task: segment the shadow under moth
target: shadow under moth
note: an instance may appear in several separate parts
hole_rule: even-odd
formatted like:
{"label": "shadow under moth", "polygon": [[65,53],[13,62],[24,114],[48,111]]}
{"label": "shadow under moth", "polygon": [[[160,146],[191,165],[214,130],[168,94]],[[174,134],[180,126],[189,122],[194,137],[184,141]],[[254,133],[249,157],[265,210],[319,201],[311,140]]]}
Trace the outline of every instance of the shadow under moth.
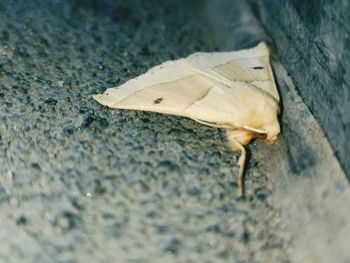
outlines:
{"label": "shadow under moth", "polygon": [[101,104],[112,108],[148,111],[187,117],[207,126],[226,129],[228,144],[232,150],[242,152],[238,161],[239,169],[238,191],[244,196],[244,167],[246,159],[246,151],[244,146],[254,139],[260,139],[268,143],[274,142],[280,132],[280,128],[278,120],[279,106],[279,97],[269,61],[269,51],[266,44],[262,42],[254,48],[231,52],[195,53],[187,57],[172,61],[167,61],[158,66],[152,68],[142,75],[130,80],[118,87],[108,89],[102,94],[92,96]]}

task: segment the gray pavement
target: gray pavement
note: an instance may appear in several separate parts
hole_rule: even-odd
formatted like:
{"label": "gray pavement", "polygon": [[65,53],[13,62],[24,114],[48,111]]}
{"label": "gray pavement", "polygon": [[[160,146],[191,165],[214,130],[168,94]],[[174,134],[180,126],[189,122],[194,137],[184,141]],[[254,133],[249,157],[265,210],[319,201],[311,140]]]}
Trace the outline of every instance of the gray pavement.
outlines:
{"label": "gray pavement", "polygon": [[[102,92],[105,88],[118,85],[129,79],[166,60],[182,57],[197,51],[230,50],[249,47],[267,38],[243,1],[180,1],[12,1],[0,0],[0,262],[240,262],[326,262],[330,258],[340,262],[349,262],[349,253],[349,187],[344,175],[322,131],[296,92],[292,79],[273,55],[273,64],[283,101],[282,134],[274,146],[255,141],[249,148],[251,155],[246,175],[247,200],[241,200],[237,194],[237,155],[226,147],[225,134],[220,130],[207,127],[184,118],[144,112],[112,110],[104,107],[92,100],[91,95]],[[220,17],[220,9],[230,13],[230,17]]]}

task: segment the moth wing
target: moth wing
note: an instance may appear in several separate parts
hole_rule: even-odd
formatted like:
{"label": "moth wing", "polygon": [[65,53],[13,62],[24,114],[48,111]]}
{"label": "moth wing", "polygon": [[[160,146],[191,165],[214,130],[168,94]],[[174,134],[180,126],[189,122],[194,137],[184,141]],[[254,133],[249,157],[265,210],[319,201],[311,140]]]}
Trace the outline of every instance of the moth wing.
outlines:
{"label": "moth wing", "polygon": [[265,43],[262,42],[254,48],[231,52],[195,53],[186,58],[187,62],[195,69],[199,72],[226,84],[232,87],[231,82],[246,82],[250,84],[271,96],[277,101],[279,101],[279,95],[275,83],[272,70],[269,61],[269,51]]}
{"label": "moth wing", "polygon": [[[252,106],[263,105],[270,103],[264,94],[257,90],[255,83],[259,81],[259,88],[277,100],[278,96],[277,89],[275,94],[269,84],[260,85],[264,81],[271,81],[274,85],[273,78],[269,79],[265,76],[271,71],[270,65],[252,63],[256,65],[262,65],[266,68],[264,73],[253,75],[247,65],[252,62],[244,62],[242,69],[242,58],[255,60],[266,55],[260,50],[253,49],[234,52],[212,53],[196,53],[184,59],[166,62],[149,70],[144,74],[127,82],[116,88],[107,89],[103,94],[93,96],[97,101],[112,108],[142,110],[183,116],[188,117],[211,126],[220,126],[228,128],[240,127],[250,125],[246,120],[251,119]],[[257,60],[262,63],[262,58]]]}
{"label": "moth wing", "polygon": [[217,126],[221,126],[227,128],[242,128],[252,130],[256,129],[260,133],[265,133],[257,127],[263,127],[266,123],[270,122],[277,116],[278,110],[278,102],[271,97],[252,87],[248,82],[230,82],[230,86],[217,82],[216,85],[209,90],[206,96],[192,104],[191,106],[186,109],[186,114],[191,118],[208,125]]}
{"label": "moth wing", "polygon": [[142,75],[128,81],[118,87],[109,88],[102,94],[94,95],[93,98],[103,105],[108,106],[112,108],[116,108],[118,104],[124,101],[125,99],[134,94],[140,92],[144,89],[150,87],[164,83],[173,82],[177,80],[191,76],[192,74],[188,65],[183,58],[175,61],[168,61],[161,64],[152,68]]}
{"label": "moth wing", "polygon": [[[234,110],[234,103],[228,101],[224,103],[226,89],[224,84],[216,80],[194,71],[190,65],[184,59],[166,62],[159,66],[153,68],[144,74],[134,79],[128,81],[122,85],[116,88],[109,88],[102,94],[93,96],[99,103],[112,108],[150,111],[187,117],[205,122],[208,125],[214,124],[228,123],[230,118],[232,119],[232,107]],[[201,103],[202,99],[208,100],[209,104]]]}
{"label": "moth wing", "polygon": [[185,59],[181,59],[174,61],[169,61],[162,64],[151,69],[144,74],[128,81],[119,87],[107,89],[103,94],[92,96],[100,103],[111,108],[128,109],[150,111],[183,116],[190,117],[186,111],[191,105],[206,96],[209,90],[214,87],[216,81],[195,72]]}

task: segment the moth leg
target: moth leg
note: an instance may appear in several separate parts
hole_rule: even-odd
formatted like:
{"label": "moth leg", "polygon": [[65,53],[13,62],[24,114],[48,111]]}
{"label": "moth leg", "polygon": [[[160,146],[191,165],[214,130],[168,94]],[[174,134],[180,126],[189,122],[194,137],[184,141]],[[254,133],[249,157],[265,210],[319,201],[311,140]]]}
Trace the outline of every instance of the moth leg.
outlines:
{"label": "moth leg", "polygon": [[245,195],[244,179],[244,171],[246,159],[246,149],[241,144],[237,144],[240,146],[241,154],[238,161],[239,168],[238,185],[238,190],[242,197],[246,196]]}
{"label": "moth leg", "polygon": [[246,150],[243,145],[236,140],[233,135],[228,133],[228,139],[229,147],[234,151],[239,151],[242,153],[241,154],[238,161],[239,168],[238,183],[238,191],[243,198],[245,194],[244,179],[244,170],[246,159]]}

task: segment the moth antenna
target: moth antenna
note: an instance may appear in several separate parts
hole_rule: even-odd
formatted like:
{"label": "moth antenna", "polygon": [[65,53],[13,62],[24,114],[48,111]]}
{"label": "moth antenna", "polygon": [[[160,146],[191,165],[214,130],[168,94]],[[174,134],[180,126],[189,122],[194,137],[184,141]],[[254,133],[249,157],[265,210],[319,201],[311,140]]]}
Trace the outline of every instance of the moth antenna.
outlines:
{"label": "moth antenna", "polygon": [[238,160],[239,169],[238,182],[238,191],[242,198],[243,197],[245,196],[245,193],[244,178],[245,180],[244,171],[246,159],[246,150],[243,145],[236,140],[233,136],[228,136],[229,142],[229,147],[234,151],[240,150],[241,154]]}

